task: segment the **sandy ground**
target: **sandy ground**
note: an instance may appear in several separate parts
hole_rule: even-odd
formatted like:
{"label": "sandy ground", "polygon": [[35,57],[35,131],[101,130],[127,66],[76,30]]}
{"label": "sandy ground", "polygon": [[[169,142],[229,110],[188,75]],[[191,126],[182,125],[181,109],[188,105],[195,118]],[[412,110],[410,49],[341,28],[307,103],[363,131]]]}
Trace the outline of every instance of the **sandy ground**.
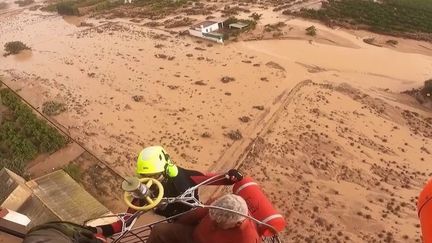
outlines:
{"label": "sandy ground", "polygon": [[365,91],[353,88],[346,84],[339,85],[304,82],[295,89],[281,111],[273,122],[269,124],[256,140],[243,163],[241,169],[258,180],[275,203],[288,219],[288,229],[284,235],[291,242],[361,242],[419,242],[420,233],[416,211],[416,198],[424,183],[432,173],[432,168],[428,163],[432,141],[432,115],[405,97],[393,93],[380,90]]}
{"label": "sandy ground", "polygon": [[[179,165],[195,169],[224,171],[236,165],[246,156],[243,167],[261,181],[279,209],[287,215],[290,223],[284,237],[303,242],[301,237],[316,232],[316,237],[348,237],[355,242],[372,241],[365,237],[378,237],[379,230],[390,232],[399,240],[406,234],[410,240],[418,237],[413,200],[427,176],[428,169],[420,159],[427,157],[419,148],[426,145],[425,128],[416,128],[420,134],[414,136],[406,117],[400,114],[405,109],[415,109],[408,105],[398,105],[400,96],[389,98],[389,93],[377,91],[387,89],[396,92],[417,87],[432,76],[432,56],[422,46],[430,48],[432,44],[398,39],[401,47],[382,48],[364,43],[359,33],[331,29],[316,23],[276,15],[270,10],[264,10],[256,32],[244,36],[251,39],[262,34],[262,25],[282,21],[287,24],[282,31],[286,37],[279,40],[242,41],[220,45],[122,20],[87,20],[96,27],[76,27],[79,21],[37,11],[21,10],[0,15],[0,46],[9,41],[20,40],[30,46],[33,50],[14,56],[0,57],[0,71],[7,83],[15,89],[32,104],[41,109],[43,102],[53,100],[64,102],[68,106],[68,111],[52,118],[87,148],[123,175],[132,175],[135,156],[143,146],[163,144]],[[292,94],[291,89],[307,78],[317,82],[348,83],[359,90],[359,98],[351,97],[352,88],[344,90],[308,84]],[[97,178],[93,172],[101,169],[90,159],[81,156],[73,162],[83,165],[87,180],[99,180],[92,182],[103,186],[103,178]],[[275,121],[273,131],[259,139],[270,152],[255,153],[253,159],[248,150],[258,134],[267,131],[268,121]],[[381,208],[391,201],[394,197],[392,208],[403,202],[408,203],[396,212],[404,219],[399,219],[390,211],[381,223]],[[312,38],[304,35],[304,28],[312,25],[318,27],[318,36]],[[380,190],[375,184],[391,166],[392,172]],[[237,130],[242,134],[243,139],[235,140],[226,135]],[[344,233],[338,236],[338,230],[323,231],[328,222]],[[399,178],[402,172],[409,177],[402,182],[393,182],[395,175]],[[320,133],[328,135],[324,144],[315,140]],[[315,106],[327,115],[310,113],[310,109]],[[385,115],[379,109],[382,105],[393,113]],[[108,193],[115,183],[100,187]],[[235,80],[225,83],[220,81],[225,75]],[[271,187],[276,184],[284,183],[283,191],[277,187]],[[286,169],[284,177],[279,171],[280,167]],[[303,153],[316,150],[317,155]],[[118,205],[114,201],[110,207],[116,209]],[[376,101],[370,97],[379,97],[383,102]],[[276,194],[287,195],[281,200]],[[337,156],[331,163],[329,156]],[[278,163],[273,172],[272,163]],[[259,160],[261,166],[253,166]]]}

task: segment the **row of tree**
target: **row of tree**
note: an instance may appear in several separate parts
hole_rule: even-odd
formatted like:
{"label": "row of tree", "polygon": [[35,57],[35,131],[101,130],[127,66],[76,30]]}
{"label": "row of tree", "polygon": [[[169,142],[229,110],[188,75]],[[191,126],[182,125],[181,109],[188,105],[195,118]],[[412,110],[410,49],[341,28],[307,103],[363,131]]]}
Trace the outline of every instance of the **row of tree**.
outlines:
{"label": "row of tree", "polygon": [[[401,32],[408,32],[415,33],[419,32],[426,33],[432,33],[432,8],[425,8],[420,5],[409,4],[403,1],[387,0],[379,2],[369,1],[347,0],[330,0],[324,4],[322,8],[318,10],[308,9],[304,9],[299,13],[303,16],[322,20],[326,22],[357,25],[365,25],[369,26],[371,30],[388,33]],[[426,0],[416,0],[418,2]]]}
{"label": "row of tree", "polygon": [[[37,154],[49,152],[53,152],[64,146],[67,142],[66,138],[60,134],[57,130],[49,125],[46,121],[41,119],[33,113],[31,109],[25,104],[9,89],[0,89],[0,96],[2,104],[9,108],[2,120],[0,124],[0,159],[1,157],[0,166],[15,167],[15,172],[22,173],[27,161],[33,159]],[[7,164],[9,161],[10,165]]]}

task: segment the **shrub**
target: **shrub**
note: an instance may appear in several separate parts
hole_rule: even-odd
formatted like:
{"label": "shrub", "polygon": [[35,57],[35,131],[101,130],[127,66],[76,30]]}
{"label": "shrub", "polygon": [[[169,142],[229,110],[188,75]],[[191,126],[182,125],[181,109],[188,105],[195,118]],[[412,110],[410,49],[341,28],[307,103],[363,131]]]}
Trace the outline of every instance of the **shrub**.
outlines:
{"label": "shrub", "polygon": [[15,173],[19,175],[24,175],[25,171],[25,167],[26,165],[25,161],[24,161],[20,159],[12,159],[0,158],[0,170],[4,168],[4,167],[9,169]]}
{"label": "shrub", "polygon": [[260,18],[261,20],[262,14],[254,13],[248,17],[252,18],[254,21],[258,21]]}
{"label": "shrub", "polygon": [[286,26],[287,25],[283,22],[279,22],[275,24],[268,24],[264,26],[264,31],[268,32],[277,31],[281,31],[281,28]]}
{"label": "shrub", "polygon": [[64,146],[67,142],[66,138],[61,135],[58,131],[46,123],[46,121],[38,118],[26,104],[22,103],[18,96],[16,96],[10,89],[0,89],[0,96],[2,104],[9,108],[10,112],[9,116],[0,123],[0,149],[5,148],[8,156],[3,157],[27,161],[33,159],[38,153],[53,152]]}
{"label": "shrub", "polygon": [[55,12],[57,11],[57,4],[51,4],[49,5],[48,5],[39,9],[42,11],[53,12]]}
{"label": "shrub", "polygon": [[48,101],[43,103],[42,108],[43,113],[50,116],[54,116],[66,111],[66,107],[65,104],[54,101]]}
{"label": "shrub", "polygon": [[71,163],[64,167],[63,170],[76,181],[79,182],[81,181],[81,176],[82,176],[80,168],[78,165],[74,164]]}
{"label": "shrub", "polygon": [[4,49],[6,53],[5,55],[13,55],[17,54],[23,50],[27,50],[31,49],[22,42],[20,41],[11,41],[13,42],[8,42],[4,45]]}
{"label": "shrub", "polygon": [[317,32],[317,31],[316,27],[312,25],[312,26],[309,27],[304,30],[306,30],[306,34],[312,36],[316,36]]}
{"label": "shrub", "polygon": [[29,5],[35,2],[33,1],[35,0],[19,0],[14,2],[20,6],[20,7]]}
{"label": "shrub", "polygon": [[66,2],[61,2],[56,5],[57,10],[58,14],[63,15],[79,15],[79,13],[78,9],[74,4],[74,2],[70,1],[64,1]]}
{"label": "shrub", "polygon": [[421,90],[421,92],[423,96],[430,97],[432,100],[432,79],[430,79],[424,82],[424,86]]}
{"label": "shrub", "polygon": [[399,41],[395,40],[389,39],[391,40],[387,40],[386,43],[390,45],[393,45],[394,46],[398,44],[398,42]]}
{"label": "shrub", "polygon": [[371,37],[372,38],[367,38],[363,39],[363,43],[364,41],[365,43],[373,45],[375,42],[375,38]]}

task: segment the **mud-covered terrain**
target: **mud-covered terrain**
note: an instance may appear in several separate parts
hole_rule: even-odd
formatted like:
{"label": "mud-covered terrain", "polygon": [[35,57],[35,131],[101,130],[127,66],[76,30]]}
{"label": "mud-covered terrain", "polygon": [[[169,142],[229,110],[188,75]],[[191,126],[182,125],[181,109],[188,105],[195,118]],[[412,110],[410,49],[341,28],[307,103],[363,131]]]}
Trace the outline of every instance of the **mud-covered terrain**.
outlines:
{"label": "mud-covered terrain", "polygon": [[[132,175],[136,156],[143,147],[156,144],[164,145],[175,162],[184,167],[206,171],[224,171],[241,164],[241,169],[258,179],[273,202],[287,217],[289,223],[283,237],[298,242],[321,241],[325,238],[359,242],[378,240],[410,242],[420,238],[415,209],[415,198],[431,171],[426,162],[430,152],[430,113],[419,108],[415,100],[398,92],[419,87],[432,76],[432,44],[351,30],[333,29],[317,23],[286,16],[263,6],[250,8],[250,13],[237,9],[236,17],[247,18],[254,12],[261,14],[255,30],[242,34],[237,40],[221,45],[182,34],[189,26],[165,27],[179,19],[172,14],[159,20],[136,16],[87,15],[80,17],[62,17],[55,13],[36,10],[8,3],[8,8],[0,11],[0,47],[11,41],[21,41],[31,48],[16,55],[0,56],[0,74],[5,82],[42,113],[46,102],[64,104],[63,112],[49,115],[50,120],[83,146],[80,151],[88,150],[98,158],[85,153],[72,159],[72,164],[79,168],[83,185],[115,212],[125,208],[119,198],[119,178],[115,174]],[[194,14],[181,13],[181,18],[188,17],[191,24],[206,20],[208,13]],[[362,40],[372,35],[379,44],[395,38],[399,45],[371,45]],[[305,29],[313,25],[318,29],[315,37],[306,35]],[[37,168],[38,160],[30,163]],[[314,84],[302,81],[313,80]]]}
{"label": "mud-covered terrain", "polygon": [[416,199],[424,183],[432,174],[429,162],[432,151],[432,114],[418,105],[411,98],[381,90],[364,91],[345,84],[321,84],[305,81],[293,90],[289,98],[275,118],[255,141],[242,164],[242,169],[259,181],[276,205],[288,219],[288,229],[285,233],[285,238],[297,242],[420,242],[420,232],[416,210]]}

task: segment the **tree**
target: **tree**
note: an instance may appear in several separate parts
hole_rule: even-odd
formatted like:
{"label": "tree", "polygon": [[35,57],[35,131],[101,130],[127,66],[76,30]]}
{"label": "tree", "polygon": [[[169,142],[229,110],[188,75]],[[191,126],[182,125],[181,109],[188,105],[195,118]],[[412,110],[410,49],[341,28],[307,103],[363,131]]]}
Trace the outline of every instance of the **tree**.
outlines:
{"label": "tree", "polygon": [[75,6],[75,2],[69,1],[65,1],[57,4],[57,10],[58,14],[63,15],[79,15],[79,11],[77,7]]}
{"label": "tree", "polygon": [[430,79],[424,82],[424,86],[421,91],[422,95],[423,95],[432,99],[432,79]]}
{"label": "tree", "polygon": [[258,21],[262,16],[262,14],[254,13],[248,17],[252,18],[254,21]]}
{"label": "tree", "polygon": [[13,42],[8,42],[4,45],[4,49],[6,53],[5,55],[13,55],[17,54],[23,50],[29,50],[31,49],[22,42],[20,41],[11,41]]}
{"label": "tree", "polygon": [[312,36],[316,36],[317,32],[317,31],[316,27],[312,25],[312,26],[309,27],[304,30],[306,30],[306,34]]}

